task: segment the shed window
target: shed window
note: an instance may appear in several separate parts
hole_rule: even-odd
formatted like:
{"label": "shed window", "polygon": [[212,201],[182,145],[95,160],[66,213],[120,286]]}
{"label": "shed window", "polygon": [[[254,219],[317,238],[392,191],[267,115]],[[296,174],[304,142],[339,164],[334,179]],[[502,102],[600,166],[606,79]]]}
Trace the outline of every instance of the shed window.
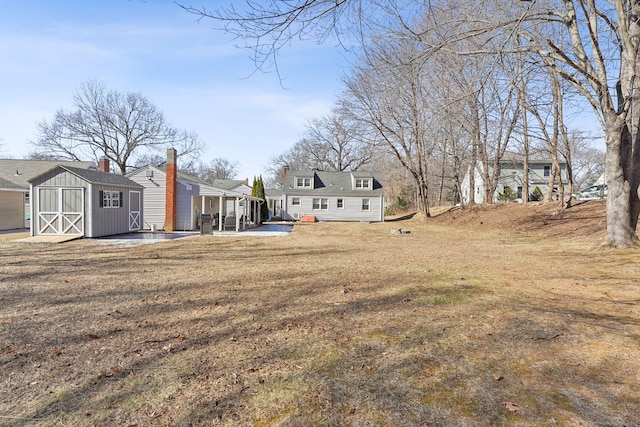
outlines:
{"label": "shed window", "polygon": [[370,199],[366,198],[364,199],[362,199],[362,210],[365,211],[369,211],[370,209]]}
{"label": "shed window", "polygon": [[122,199],[122,192],[114,191],[100,191],[100,207],[105,208],[120,208],[122,205],[121,201]]}

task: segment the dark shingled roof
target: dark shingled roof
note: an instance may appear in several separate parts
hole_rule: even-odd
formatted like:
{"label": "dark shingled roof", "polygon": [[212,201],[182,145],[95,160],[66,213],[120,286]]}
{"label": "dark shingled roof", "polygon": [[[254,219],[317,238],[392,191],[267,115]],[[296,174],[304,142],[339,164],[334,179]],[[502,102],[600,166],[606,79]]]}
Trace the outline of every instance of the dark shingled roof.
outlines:
{"label": "dark shingled roof", "polygon": [[[289,171],[283,186],[283,193],[294,194],[326,194],[359,196],[376,195],[380,195],[384,193],[382,185],[374,173],[363,171],[352,171],[342,172],[332,171],[307,170],[303,171]],[[373,178],[373,189],[357,189],[353,188],[352,176],[355,178]],[[296,188],[295,181],[297,177],[313,177],[313,189],[301,188]]]}
{"label": "dark shingled roof", "polygon": [[[57,167],[61,168],[93,184],[99,184],[138,188],[144,188],[142,185],[138,184],[126,177],[122,175],[115,174],[97,171],[97,170],[84,169],[70,166],[58,165]],[[56,169],[55,167],[46,172],[28,181],[33,182],[38,178]]]}

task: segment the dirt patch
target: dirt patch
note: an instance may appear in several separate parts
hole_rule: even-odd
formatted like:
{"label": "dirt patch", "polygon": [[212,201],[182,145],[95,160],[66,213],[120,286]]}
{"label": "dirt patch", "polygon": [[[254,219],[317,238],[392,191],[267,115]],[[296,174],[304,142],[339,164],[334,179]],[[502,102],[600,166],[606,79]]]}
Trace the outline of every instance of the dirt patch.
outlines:
{"label": "dirt patch", "polygon": [[574,201],[570,208],[562,210],[554,203],[503,204],[470,206],[463,208],[456,207],[437,214],[431,220],[435,223],[445,225],[470,227],[478,230],[491,229],[506,231],[515,231],[528,235],[546,237],[589,238],[604,238],[606,231],[606,201]]}
{"label": "dirt patch", "polygon": [[[502,206],[449,212],[425,222],[415,218],[382,224],[320,223],[297,226],[288,237],[222,238],[206,236],[121,249],[86,239],[57,245],[0,244],[0,425],[290,425],[640,425],[640,312],[638,251],[597,251],[603,229],[589,233],[602,219],[597,203],[588,202],[556,216],[544,206]],[[408,234],[391,234],[390,229],[408,229]]]}

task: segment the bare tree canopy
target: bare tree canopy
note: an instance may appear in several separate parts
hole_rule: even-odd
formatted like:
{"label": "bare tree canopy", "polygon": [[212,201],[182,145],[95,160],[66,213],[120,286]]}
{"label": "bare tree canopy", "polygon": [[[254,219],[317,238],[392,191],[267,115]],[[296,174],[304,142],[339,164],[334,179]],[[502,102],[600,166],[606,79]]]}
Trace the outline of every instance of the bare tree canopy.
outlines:
{"label": "bare tree canopy", "polygon": [[[639,242],[636,233],[640,211],[640,133],[638,129],[640,110],[636,104],[636,77],[639,69],[640,33],[640,2],[629,0],[540,0],[520,1],[490,0],[478,3],[459,0],[407,1],[399,0],[376,0],[369,2],[354,0],[252,1],[234,3],[241,6],[212,11],[185,7],[188,11],[219,21],[225,30],[247,41],[246,46],[254,48],[256,64],[259,68],[274,60],[276,53],[294,39],[301,37],[313,38],[321,42],[331,35],[358,35],[363,48],[373,41],[380,43],[386,39],[415,41],[421,52],[413,61],[428,63],[443,52],[461,57],[460,71],[464,70],[466,58],[486,58],[490,68],[496,68],[510,55],[527,53],[527,67],[536,67],[543,72],[551,70],[571,85],[581,97],[581,102],[591,106],[604,132],[607,151],[605,168],[609,189],[607,201],[607,244],[613,247],[625,247]],[[555,147],[552,151],[556,152],[560,139],[566,146],[568,138],[561,120],[562,104],[556,104],[555,121],[538,121],[541,125],[555,127],[546,136]],[[525,96],[513,94],[518,111],[512,110],[511,117],[522,121]],[[512,91],[527,90],[525,84],[512,84]],[[517,122],[512,121],[506,129],[515,131]],[[520,79],[504,75],[506,79],[521,83]],[[477,87],[474,96],[480,96],[482,87]]]}
{"label": "bare tree canopy", "polygon": [[237,161],[233,161],[223,158],[216,158],[207,163],[201,164],[195,169],[195,175],[207,182],[212,183],[217,179],[233,179],[237,177],[239,165]]}
{"label": "bare tree canopy", "polygon": [[180,130],[169,125],[161,111],[140,93],[122,93],[107,89],[101,82],[90,81],[83,84],[73,97],[75,110],[69,112],[59,109],[51,122],[43,121],[38,123],[39,137],[33,144],[36,150],[33,155],[75,160],[107,158],[124,174],[138,163],[141,158],[163,152],[169,146],[174,146],[178,151],[180,156],[195,156],[202,150],[202,144],[195,133]]}

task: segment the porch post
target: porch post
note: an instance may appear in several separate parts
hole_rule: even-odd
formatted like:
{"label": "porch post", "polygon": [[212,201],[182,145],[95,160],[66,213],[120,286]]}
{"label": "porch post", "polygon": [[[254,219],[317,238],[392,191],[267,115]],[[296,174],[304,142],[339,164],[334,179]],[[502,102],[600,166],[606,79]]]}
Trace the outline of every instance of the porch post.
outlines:
{"label": "porch post", "polygon": [[249,201],[245,198],[243,198],[243,214],[244,220],[242,226],[243,230],[246,230],[247,224],[247,203],[249,203]]}
{"label": "porch post", "polygon": [[254,200],[251,201],[251,206],[253,206],[253,225],[258,225],[260,222],[260,218],[258,215],[258,206],[261,206]]}
{"label": "porch post", "polygon": [[235,229],[236,231],[240,231],[240,219],[239,200],[240,200],[239,197],[236,197],[235,200],[234,211],[235,209],[235,218],[236,224]]}
{"label": "porch post", "polygon": [[219,198],[219,209],[218,218],[219,222],[218,227],[219,227],[219,231],[223,231],[223,195],[220,195]]}

